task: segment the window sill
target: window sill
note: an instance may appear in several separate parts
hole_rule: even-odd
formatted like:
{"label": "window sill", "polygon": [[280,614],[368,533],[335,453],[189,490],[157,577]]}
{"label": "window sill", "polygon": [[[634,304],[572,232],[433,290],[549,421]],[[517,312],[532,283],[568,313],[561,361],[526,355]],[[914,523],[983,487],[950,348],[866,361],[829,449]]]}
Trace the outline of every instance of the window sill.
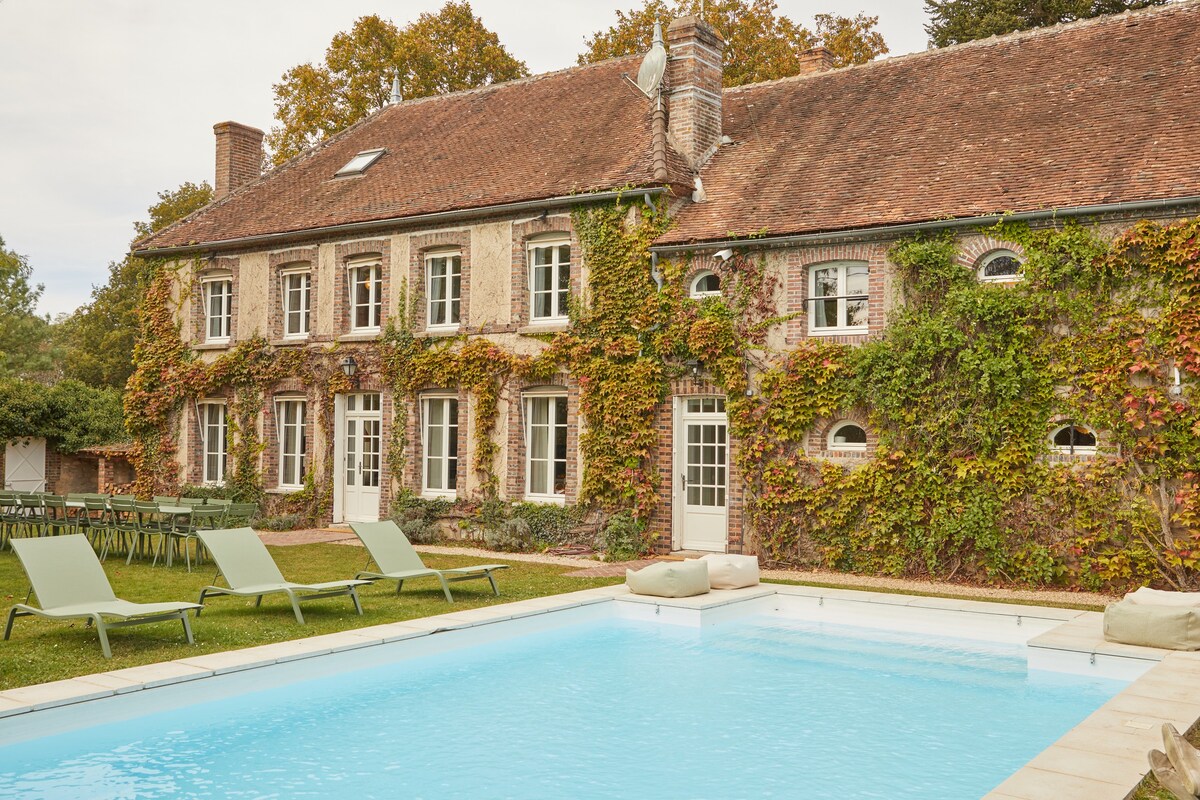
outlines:
{"label": "window sill", "polygon": [[809,329],[808,336],[813,337],[833,336],[854,335],[864,335],[869,334],[869,327],[865,326],[864,327],[848,328],[825,328]]}
{"label": "window sill", "polygon": [[284,495],[291,494],[302,491],[305,487],[303,486],[281,486],[263,490],[266,494],[277,495]]}
{"label": "window sill", "polygon": [[531,335],[564,332],[570,329],[570,322],[566,319],[561,320],[535,321],[519,328],[516,333],[523,335]]}
{"label": "window sill", "polygon": [[566,504],[566,499],[564,495],[530,495],[528,494],[523,497],[523,502],[534,503],[549,505],[559,505],[561,506]]}
{"label": "window sill", "polygon": [[193,345],[191,349],[198,350],[221,350],[228,349],[232,346],[232,342],[228,339],[223,341],[206,341]]}
{"label": "window sill", "polygon": [[414,334],[418,337],[431,338],[449,338],[454,337],[460,334],[461,330],[460,326],[435,327],[431,327]]}
{"label": "window sill", "polygon": [[338,336],[336,341],[341,342],[362,342],[378,340],[381,336],[381,332],[377,330],[375,331],[358,331],[345,334]]}
{"label": "window sill", "polygon": [[442,492],[426,490],[421,493],[420,498],[428,500],[457,500],[457,491]]}
{"label": "window sill", "polygon": [[273,340],[268,343],[272,346],[279,347],[298,346],[305,345],[310,341],[308,336],[303,337],[291,337]]}

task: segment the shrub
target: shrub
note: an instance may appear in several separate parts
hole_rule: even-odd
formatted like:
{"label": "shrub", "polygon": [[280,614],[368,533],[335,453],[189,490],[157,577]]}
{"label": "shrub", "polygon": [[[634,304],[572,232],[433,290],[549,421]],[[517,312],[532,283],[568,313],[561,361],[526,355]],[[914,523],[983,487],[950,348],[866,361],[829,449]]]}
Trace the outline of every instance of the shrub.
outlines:
{"label": "shrub", "polygon": [[454,501],[449,499],[427,499],[407,491],[402,491],[393,504],[389,517],[400,527],[411,543],[418,544],[428,544],[436,542],[440,539],[440,532],[436,524],[439,518],[446,516],[454,508]]}
{"label": "shrub", "polygon": [[504,521],[498,525],[483,528],[484,541],[490,549],[508,552],[528,552],[532,550],[540,549],[529,524],[525,519],[515,517]]}
{"label": "shrub", "polygon": [[652,536],[648,531],[645,523],[634,518],[630,511],[626,510],[614,514],[605,524],[602,535],[607,561],[626,561],[635,559],[649,552],[652,542]]}
{"label": "shrub", "polygon": [[251,527],[256,530],[273,531],[289,531],[298,529],[303,527],[300,515],[296,514],[285,514],[274,516],[262,516],[254,518],[251,522]]}

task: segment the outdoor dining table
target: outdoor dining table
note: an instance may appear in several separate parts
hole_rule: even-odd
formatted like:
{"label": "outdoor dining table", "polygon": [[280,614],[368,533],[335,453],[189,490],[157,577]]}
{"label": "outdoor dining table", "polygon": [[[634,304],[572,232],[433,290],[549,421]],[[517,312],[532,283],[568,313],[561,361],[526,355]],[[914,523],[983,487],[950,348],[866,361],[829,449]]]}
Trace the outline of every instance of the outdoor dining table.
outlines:
{"label": "outdoor dining table", "polygon": [[[190,520],[194,506],[158,504],[158,511],[165,515]],[[81,500],[67,500],[64,505],[70,509],[85,510],[87,505]],[[165,564],[169,567],[173,562],[173,552],[168,542],[164,540],[165,558]],[[106,505],[111,509],[110,498],[105,498]]]}

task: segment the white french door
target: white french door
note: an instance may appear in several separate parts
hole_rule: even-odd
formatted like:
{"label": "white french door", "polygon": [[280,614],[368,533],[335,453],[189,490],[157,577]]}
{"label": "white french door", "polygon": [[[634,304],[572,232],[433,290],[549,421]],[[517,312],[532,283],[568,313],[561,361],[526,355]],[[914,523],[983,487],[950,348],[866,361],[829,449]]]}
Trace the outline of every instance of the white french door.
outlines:
{"label": "white french door", "polygon": [[676,412],[675,505],[676,542],[681,549],[725,552],[727,548],[728,460],[728,429],[724,397],[691,397],[678,399]]}
{"label": "white french door", "polygon": [[335,455],[341,467],[340,499],[335,515],[343,521],[369,522],[378,520],[380,512],[382,453],[382,419],[380,395],[376,393],[346,394],[340,404],[340,417],[338,451]]}

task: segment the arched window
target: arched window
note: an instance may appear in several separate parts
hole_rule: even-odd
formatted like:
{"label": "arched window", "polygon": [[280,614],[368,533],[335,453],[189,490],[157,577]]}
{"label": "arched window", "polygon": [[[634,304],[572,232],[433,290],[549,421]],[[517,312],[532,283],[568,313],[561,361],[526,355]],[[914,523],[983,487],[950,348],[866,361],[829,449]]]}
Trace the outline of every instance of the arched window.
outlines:
{"label": "arched window", "polygon": [[841,422],[833,426],[829,431],[827,446],[830,451],[865,451],[867,446],[867,437],[865,429],[861,426],[852,422]]}
{"label": "arched window", "polygon": [[1091,454],[1097,451],[1097,441],[1094,432],[1083,426],[1073,423],[1069,423],[1056,429],[1051,435],[1051,448],[1057,452],[1071,454]]}
{"label": "arched window", "polygon": [[699,299],[714,296],[720,296],[721,292],[720,285],[720,279],[716,274],[708,270],[703,270],[695,275],[691,282],[689,293],[692,298]]}
{"label": "arched window", "polygon": [[977,269],[979,280],[993,282],[1008,282],[1020,280],[1022,263],[1018,256],[1014,252],[1007,250],[996,250],[984,256],[979,262]]}

